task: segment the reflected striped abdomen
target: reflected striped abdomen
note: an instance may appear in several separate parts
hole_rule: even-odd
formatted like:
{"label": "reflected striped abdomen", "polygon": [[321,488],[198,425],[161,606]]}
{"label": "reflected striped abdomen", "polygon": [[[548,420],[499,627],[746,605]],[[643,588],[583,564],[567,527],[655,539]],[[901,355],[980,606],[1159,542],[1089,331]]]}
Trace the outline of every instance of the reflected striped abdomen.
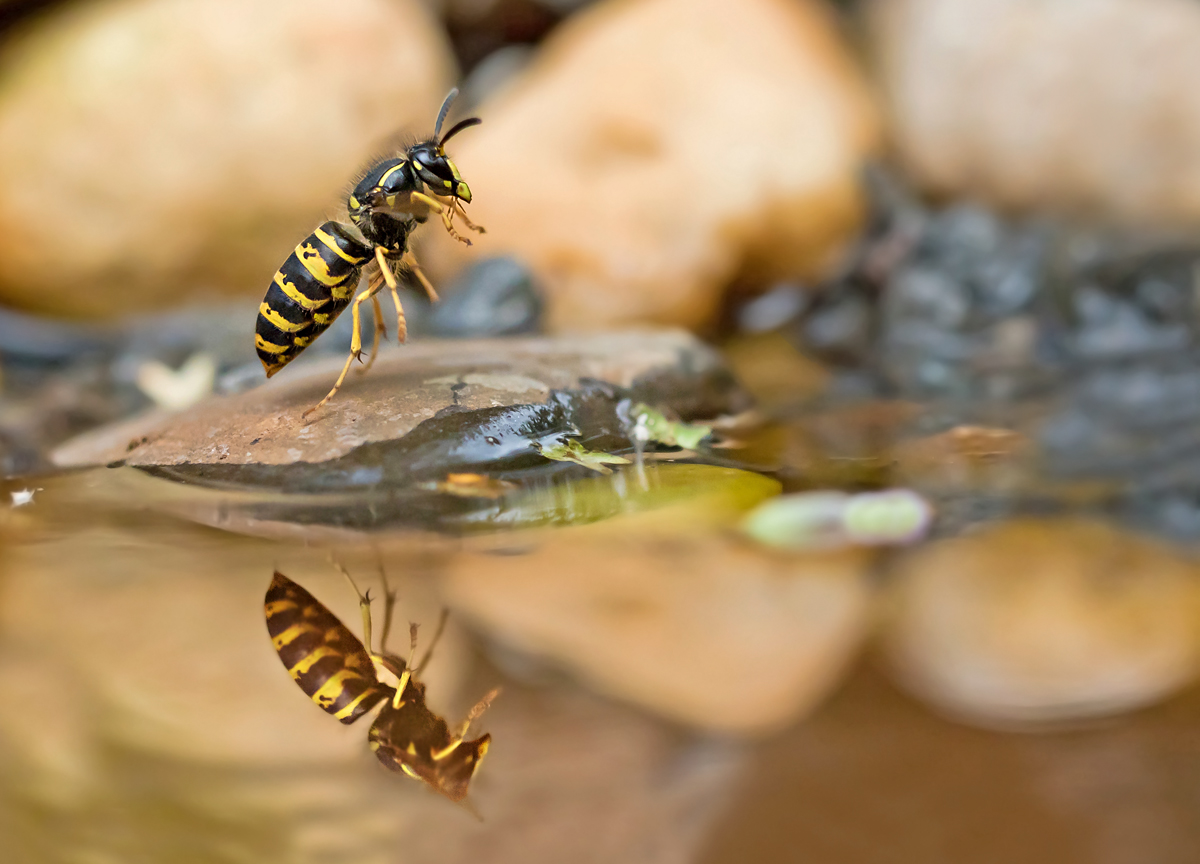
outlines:
{"label": "reflected striped abdomen", "polygon": [[372,661],[361,641],[306,590],[277,571],[265,596],[264,607],[268,631],[281,660],[301,689],[323,709],[346,724],[352,723],[395,691],[378,681]]}

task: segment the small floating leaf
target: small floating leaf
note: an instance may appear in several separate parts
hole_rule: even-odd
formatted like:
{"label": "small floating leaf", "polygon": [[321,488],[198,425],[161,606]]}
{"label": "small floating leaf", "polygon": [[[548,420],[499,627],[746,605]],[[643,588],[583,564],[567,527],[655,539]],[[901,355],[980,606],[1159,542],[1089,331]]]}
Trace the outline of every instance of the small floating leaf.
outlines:
{"label": "small floating leaf", "polygon": [[933,519],[932,507],[925,499],[911,490],[898,489],[852,495],[839,492],[818,492],[783,495],[765,502],[753,510],[742,522],[742,530],[757,541],[777,548],[808,549],[852,545],[888,545],[909,543],[923,536]]}
{"label": "small floating leaf", "polygon": [[653,441],[669,446],[676,446],[690,450],[696,449],[702,440],[710,435],[713,427],[709,425],[685,423],[668,419],[662,412],[643,403],[638,403],[633,408],[631,413],[636,423],[633,434],[644,441]]}
{"label": "small floating leaf", "polygon": [[565,444],[561,444],[548,447],[534,444],[544,458],[556,461],[572,462],[604,474],[608,474],[612,471],[606,464],[630,464],[630,460],[620,456],[602,452],[586,450],[577,439],[571,439]]}

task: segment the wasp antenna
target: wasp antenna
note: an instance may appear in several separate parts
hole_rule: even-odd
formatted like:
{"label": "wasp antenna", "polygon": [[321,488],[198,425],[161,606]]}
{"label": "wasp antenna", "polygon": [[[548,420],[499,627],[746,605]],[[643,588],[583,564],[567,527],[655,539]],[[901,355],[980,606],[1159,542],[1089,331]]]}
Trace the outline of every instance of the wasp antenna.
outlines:
{"label": "wasp antenna", "polygon": [[438,138],[444,121],[454,100],[460,91],[455,87],[450,90],[445,99],[439,111],[435,126],[434,139]]}
{"label": "wasp antenna", "polygon": [[438,143],[438,147],[443,147],[450,138],[463,130],[482,123],[483,121],[477,117],[473,117],[462,120],[449,130],[444,137],[442,137]]}

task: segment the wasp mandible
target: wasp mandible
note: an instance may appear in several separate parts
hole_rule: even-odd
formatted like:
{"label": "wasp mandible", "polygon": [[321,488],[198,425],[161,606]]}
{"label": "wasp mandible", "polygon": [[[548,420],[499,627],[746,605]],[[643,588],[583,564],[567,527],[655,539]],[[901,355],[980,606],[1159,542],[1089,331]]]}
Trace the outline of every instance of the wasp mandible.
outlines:
{"label": "wasp mandible", "polygon": [[[413,276],[434,302],[438,295],[407,247],[409,234],[432,213],[439,214],[448,233],[470,246],[470,241],[457,232],[452,221],[457,214],[467,228],[482,233],[485,229],[471,222],[461,207],[472,200],[471,190],[444,149],[447,141],[460,132],[482,122],[477,116],[461,120],[442,135],[442,125],[459,90],[452,89],[440,108],[432,137],[406,148],[402,154],[376,162],[365,173],[348,196],[347,209],[351,224],[327,220],[296,247],[277,271],[260,307],[255,334],[256,350],[269,379],[321,335],[347,306],[352,306],[353,330],[350,353],[332,389],[317,405],[304,412],[305,417],[322,407],[339,391],[354,360],[362,355],[359,306],[368,300],[372,303],[375,325],[372,348],[364,373],[373,362],[386,329],[377,295],[386,284],[396,307],[399,342],[406,341],[406,322],[398,291],[399,279]],[[368,286],[354,296],[365,269],[368,274]]]}

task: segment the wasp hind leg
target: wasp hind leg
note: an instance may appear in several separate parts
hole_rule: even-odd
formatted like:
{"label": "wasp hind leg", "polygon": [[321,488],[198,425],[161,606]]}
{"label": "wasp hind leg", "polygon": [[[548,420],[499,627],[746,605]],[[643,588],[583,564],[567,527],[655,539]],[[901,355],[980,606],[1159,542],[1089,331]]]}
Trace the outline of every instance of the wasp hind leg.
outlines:
{"label": "wasp hind leg", "polygon": [[373,298],[380,289],[378,285],[372,288],[369,284],[354,300],[351,307],[353,331],[349,355],[334,385],[327,395],[316,405],[301,414],[303,420],[326,405],[335,396],[340,389],[349,371],[354,360],[361,357],[362,349],[360,304]]}
{"label": "wasp hind leg", "polygon": [[444,633],[450,610],[443,608],[436,629],[428,647],[422,659],[414,669],[414,674],[419,674],[424,671],[431,659],[435,648]]}
{"label": "wasp hind leg", "polygon": [[389,587],[384,566],[380,562],[379,569],[381,582],[385,597],[384,617],[380,648],[380,653],[387,654],[387,643],[390,635],[393,619],[394,609],[397,596],[397,592]]}
{"label": "wasp hind leg", "polygon": [[374,325],[372,346],[366,363],[358,370],[358,374],[365,374],[370,370],[378,356],[381,340],[386,340],[387,335],[386,326],[383,320],[383,311],[377,295],[383,284],[382,276],[372,276],[369,285],[372,289],[371,300]]}
{"label": "wasp hind leg", "polygon": [[[340,562],[331,559],[332,564],[345,578],[358,597],[362,620],[364,645],[368,654],[373,655],[372,642],[372,618],[370,609],[371,601],[369,589],[365,593],[360,590],[347,570]],[[386,629],[384,636],[386,640]]]}

